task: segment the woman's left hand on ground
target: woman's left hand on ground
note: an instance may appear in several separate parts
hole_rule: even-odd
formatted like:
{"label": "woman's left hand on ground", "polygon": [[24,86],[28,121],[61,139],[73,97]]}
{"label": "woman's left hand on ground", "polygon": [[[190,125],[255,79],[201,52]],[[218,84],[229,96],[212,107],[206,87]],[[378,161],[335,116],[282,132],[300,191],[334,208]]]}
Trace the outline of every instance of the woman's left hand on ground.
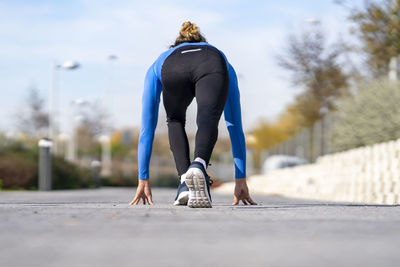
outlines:
{"label": "woman's left hand on ground", "polygon": [[145,205],[147,200],[147,202],[149,205],[153,205],[151,189],[150,187],[149,180],[139,180],[139,181],[135,197],[134,198],[129,204],[130,205],[139,204],[139,203],[142,199],[142,204]]}
{"label": "woman's left hand on ground", "polygon": [[252,205],[257,205],[251,198],[249,194],[248,187],[247,188],[246,178],[239,178],[235,179],[235,181],[234,200],[232,204],[233,205],[238,205],[241,200],[245,206],[249,204]]}

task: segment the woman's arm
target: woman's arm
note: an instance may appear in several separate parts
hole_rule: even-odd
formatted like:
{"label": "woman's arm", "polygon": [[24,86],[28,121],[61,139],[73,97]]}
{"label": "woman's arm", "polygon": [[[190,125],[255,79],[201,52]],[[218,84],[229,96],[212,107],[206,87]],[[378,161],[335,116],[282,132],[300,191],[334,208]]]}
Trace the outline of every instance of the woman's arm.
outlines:
{"label": "woman's arm", "polygon": [[246,180],[246,148],[245,139],[242,127],[240,100],[240,96],[237,78],[235,71],[232,66],[228,63],[229,81],[229,90],[227,102],[224,111],[225,120],[227,125],[230,136],[232,146],[232,150],[235,166],[235,184],[233,205],[238,205],[240,200],[246,205],[258,205],[251,199]]}
{"label": "woman's arm", "polygon": [[240,102],[240,95],[238,85],[237,77],[235,71],[232,66],[228,62],[229,82],[229,89],[227,101],[225,105],[224,112],[224,116],[231,140],[233,157],[235,166],[235,178],[246,178],[246,148],[245,139],[242,127],[241,111]]}
{"label": "woman's arm", "polygon": [[129,204],[132,205],[137,205],[141,200],[143,205],[147,203],[153,206],[152,195],[149,180],[149,167],[155,131],[157,125],[160,96],[162,88],[161,84],[155,73],[155,63],[148,70],[145,78],[144,89],[142,97],[142,107],[141,126],[138,147],[138,161],[139,173],[138,175],[139,181],[135,196]]}
{"label": "woman's arm", "polygon": [[138,178],[141,180],[149,179],[149,167],[152,150],[154,135],[157,124],[161,90],[162,90],[162,86],[160,81],[155,73],[155,63],[148,70],[145,78],[144,89],[142,97],[142,105],[141,126],[138,147],[138,162],[139,174]]}

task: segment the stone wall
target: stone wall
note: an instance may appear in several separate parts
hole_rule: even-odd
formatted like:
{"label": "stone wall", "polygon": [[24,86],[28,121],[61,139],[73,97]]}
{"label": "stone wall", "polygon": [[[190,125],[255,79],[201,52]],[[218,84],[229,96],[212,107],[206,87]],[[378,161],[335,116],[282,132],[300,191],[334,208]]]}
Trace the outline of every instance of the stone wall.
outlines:
{"label": "stone wall", "polygon": [[[346,202],[385,204],[400,204],[400,138],[399,140],[358,148],[343,152],[328,155],[318,158],[316,163],[291,168],[276,170],[272,171],[266,175],[260,175],[249,177],[248,184],[251,192],[256,193],[281,195],[287,197]],[[227,183],[217,189],[219,192],[232,193],[233,189],[234,183]]]}

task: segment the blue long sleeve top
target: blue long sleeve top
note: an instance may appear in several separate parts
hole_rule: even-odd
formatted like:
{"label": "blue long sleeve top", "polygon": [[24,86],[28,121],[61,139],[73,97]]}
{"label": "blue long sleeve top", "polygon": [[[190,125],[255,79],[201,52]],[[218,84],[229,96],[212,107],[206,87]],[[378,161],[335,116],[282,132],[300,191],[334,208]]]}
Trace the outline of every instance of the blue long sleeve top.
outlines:
{"label": "blue long sleeve top", "polygon": [[[161,77],[161,69],[166,58],[176,49],[185,45],[211,45],[207,43],[184,43],[162,53],[147,71],[144,84],[144,89],[142,97],[142,104],[141,125],[138,146],[138,157],[139,179],[149,179],[149,168],[155,131],[157,124],[160,99],[160,95],[162,90]],[[245,139],[242,127],[240,100],[240,95],[238,85],[237,76],[234,69],[227,59],[225,55],[220,51],[224,57],[228,68],[229,82],[228,97],[224,109],[224,117],[231,141],[235,170],[235,178],[246,178],[246,148]]]}

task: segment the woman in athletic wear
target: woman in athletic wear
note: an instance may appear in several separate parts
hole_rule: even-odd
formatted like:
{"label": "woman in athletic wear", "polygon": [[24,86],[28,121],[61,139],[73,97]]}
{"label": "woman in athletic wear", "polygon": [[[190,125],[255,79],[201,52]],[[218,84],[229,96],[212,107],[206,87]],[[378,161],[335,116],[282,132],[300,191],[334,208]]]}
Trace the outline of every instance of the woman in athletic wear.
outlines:
{"label": "woman in athletic wear", "polygon": [[[235,168],[236,185],[235,185],[233,205],[237,205],[241,200],[244,204],[256,204],[250,197],[246,181],[246,151],[245,140],[242,128],[239,92],[236,74],[223,53],[213,46],[207,43],[205,38],[201,34],[199,28],[190,22],[185,22],[181,27],[179,36],[169,50],[161,54],[149,69],[146,75],[142,103],[142,118],[138,149],[139,182],[136,194],[130,204],[146,203],[153,204],[151,191],[149,183],[149,166],[155,130],[157,124],[160,95],[162,91],[164,106],[166,110],[170,148],[173,154],[178,174],[181,179],[174,205],[187,205],[193,208],[211,208],[210,179],[206,172],[212,152],[218,136],[218,124],[223,111],[231,142]],[[197,103],[197,130],[195,141],[194,161],[190,162],[188,141],[185,129],[186,110],[195,96]]]}

